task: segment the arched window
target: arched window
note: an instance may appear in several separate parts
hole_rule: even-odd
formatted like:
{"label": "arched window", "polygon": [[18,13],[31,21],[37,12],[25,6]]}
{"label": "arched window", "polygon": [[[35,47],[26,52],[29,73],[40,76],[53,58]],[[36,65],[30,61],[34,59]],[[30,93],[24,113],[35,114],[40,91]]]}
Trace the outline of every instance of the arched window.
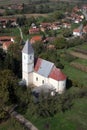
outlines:
{"label": "arched window", "polygon": [[42,84],[44,84],[44,80],[42,80]]}
{"label": "arched window", "polygon": [[36,81],[38,81],[38,77],[36,77]]}
{"label": "arched window", "polygon": [[32,56],[30,54],[30,59],[32,59]]}

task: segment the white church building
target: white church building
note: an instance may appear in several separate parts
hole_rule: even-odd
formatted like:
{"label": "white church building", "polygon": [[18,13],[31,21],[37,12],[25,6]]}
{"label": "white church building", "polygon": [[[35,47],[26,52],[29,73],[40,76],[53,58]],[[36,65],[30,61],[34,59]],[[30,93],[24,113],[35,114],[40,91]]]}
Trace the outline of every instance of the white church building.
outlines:
{"label": "white church building", "polygon": [[29,84],[33,84],[37,87],[41,87],[39,86],[45,85],[49,86],[49,90],[50,88],[50,86],[54,88],[52,89],[56,89],[54,90],[59,93],[63,93],[65,91],[66,87],[66,75],[58,68],[56,68],[55,64],[49,61],[39,58],[37,60],[35,64],[34,63],[34,51],[32,47],[32,46],[28,40],[27,40],[22,51],[22,79],[25,81],[27,86],[31,85]]}

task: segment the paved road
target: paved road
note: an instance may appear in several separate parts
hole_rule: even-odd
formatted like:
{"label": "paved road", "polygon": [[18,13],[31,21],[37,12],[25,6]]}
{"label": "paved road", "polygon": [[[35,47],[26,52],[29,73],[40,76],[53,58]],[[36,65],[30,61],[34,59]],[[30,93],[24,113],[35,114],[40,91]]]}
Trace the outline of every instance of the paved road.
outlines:
{"label": "paved road", "polygon": [[19,29],[20,33],[21,39],[23,39],[23,34],[21,29],[18,25],[17,28]]}

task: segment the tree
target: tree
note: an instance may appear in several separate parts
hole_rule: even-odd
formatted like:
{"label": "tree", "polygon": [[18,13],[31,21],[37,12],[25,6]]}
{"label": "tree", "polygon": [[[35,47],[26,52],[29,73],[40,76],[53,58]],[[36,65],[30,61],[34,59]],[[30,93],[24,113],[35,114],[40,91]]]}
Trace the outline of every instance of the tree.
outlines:
{"label": "tree", "polygon": [[71,37],[72,35],[72,31],[69,29],[65,29],[63,32],[63,36],[66,37]]}
{"label": "tree", "polygon": [[38,57],[39,57],[39,55],[43,52],[44,52],[45,49],[42,43],[40,42],[36,42],[38,43],[33,44],[33,47],[35,52],[35,56]]}
{"label": "tree", "polygon": [[20,44],[16,43],[13,44],[9,46],[7,54],[5,60],[5,68],[8,69],[12,70],[14,73],[20,77],[21,77],[21,68],[22,64],[21,66],[22,61],[20,60],[22,60],[21,55],[22,46]]}
{"label": "tree", "polygon": [[18,25],[22,26],[26,24],[26,16],[23,15],[22,17],[18,17],[16,23],[17,21]]}
{"label": "tree", "polygon": [[56,11],[55,13],[54,11],[53,17],[56,19],[63,19],[64,17],[64,13],[63,13],[60,11]]}
{"label": "tree", "polygon": [[67,42],[65,38],[61,37],[57,37],[54,42],[54,44],[57,50],[58,49],[62,49],[66,47],[67,47]]}
{"label": "tree", "polygon": [[16,99],[15,92],[17,85],[17,80],[13,73],[9,70],[2,70],[4,71],[0,71],[0,76],[1,74],[0,79],[0,119],[3,119],[5,116],[7,109],[8,108],[10,104],[15,103]]}
{"label": "tree", "polygon": [[3,69],[4,68],[3,63],[4,65],[5,53],[3,50],[3,49],[0,48],[0,69]]}

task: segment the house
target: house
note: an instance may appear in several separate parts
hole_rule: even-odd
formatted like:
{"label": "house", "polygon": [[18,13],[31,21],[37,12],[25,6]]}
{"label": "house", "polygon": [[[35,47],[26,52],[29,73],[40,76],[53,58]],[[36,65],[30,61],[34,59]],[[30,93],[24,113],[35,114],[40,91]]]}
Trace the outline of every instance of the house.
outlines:
{"label": "house", "polygon": [[67,23],[63,23],[63,27],[66,28],[71,28],[71,24]]}
{"label": "house", "polygon": [[49,87],[50,90],[50,85],[54,90],[55,88],[55,91],[59,93],[63,93],[65,91],[66,85],[66,75],[58,68],[56,68],[55,64],[49,61],[39,58],[37,60],[35,64],[33,63],[35,62],[34,59],[34,51],[31,45],[28,40],[27,40],[22,51],[22,78],[24,82],[25,80],[25,82],[27,86],[27,87],[32,84],[33,84],[37,87],[39,87],[43,85],[46,85],[46,83]]}
{"label": "house", "polygon": [[0,36],[0,44],[4,44],[2,43],[10,41],[14,42],[15,37],[7,36]]}
{"label": "house", "polygon": [[10,17],[5,18],[1,17],[0,20],[0,22],[3,28],[6,28],[6,25],[9,20],[11,25],[14,21],[16,24],[16,18],[12,17],[14,18]]}
{"label": "house", "polygon": [[83,27],[83,33],[87,33],[87,25]]}
{"label": "house", "polygon": [[30,28],[29,30],[29,34],[36,34],[40,32],[40,29],[38,28]]}
{"label": "house", "polygon": [[55,41],[55,37],[46,37],[43,42],[45,43],[49,43],[47,42],[52,43]]}
{"label": "house", "polygon": [[56,30],[60,29],[60,26],[52,24],[51,27],[52,30]]}
{"label": "house", "polygon": [[7,52],[8,49],[11,44],[13,44],[13,42],[11,41],[7,41],[9,42],[4,42],[3,45],[3,50]]}
{"label": "house", "polygon": [[1,36],[0,39],[0,44],[4,51],[7,51],[9,46],[14,43],[15,37],[7,36]]}
{"label": "house", "polygon": [[43,32],[47,31],[46,30],[46,28],[42,27],[40,27],[40,30]]}
{"label": "house", "polygon": [[76,29],[73,30],[73,35],[76,36],[82,36],[82,31],[81,30],[76,28]]}
{"label": "house", "polygon": [[75,12],[80,12],[82,10],[76,6],[73,8],[74,13]]}
{"label": "house", "polygon": [[86,4],[82,6],[82,8],[83,10],[87,10],[87,5]]}
{"label": "house", "polygon": [[52,24],[50,23],[42,23],[41,22],[40,27],[47,28]]}
{"label": "house", "polygon": [[42,41],[42,36],[38,35],[37,36],[33,36],[30,40],[30,43],[33,44],[37,42]]}
{"label": "house", "polygon": [[43,31],[48,30],[51,28],[51,23],[41,23],[40,26],[41,31],[45,32]]}
{"label": "house", "polygon": [[75,19],[74,22],[74,23],[78,23],[77,24],[81,22],[83,20],[79,17]]}

